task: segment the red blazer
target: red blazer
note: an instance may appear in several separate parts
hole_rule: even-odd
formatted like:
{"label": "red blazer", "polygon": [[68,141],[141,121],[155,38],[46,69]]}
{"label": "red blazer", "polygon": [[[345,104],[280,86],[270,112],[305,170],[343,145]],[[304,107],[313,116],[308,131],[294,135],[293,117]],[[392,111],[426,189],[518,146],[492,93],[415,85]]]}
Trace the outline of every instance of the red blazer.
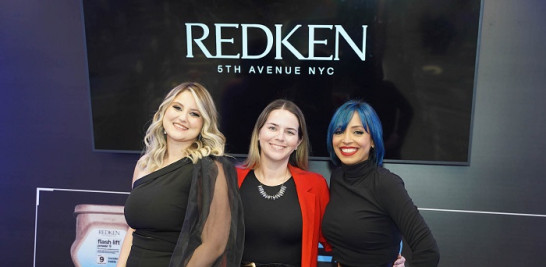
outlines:
{"label": "red blazer", "polygon": [[[301,267],[317,267],[318,243],[321,242],[327,251],[331,250],[322,234],[321,229],[322,218],[327,204],[329,200],[329,190],[326,181],[322,175],[300,169],[294,166],[288,165],[290,171],[294,180],[302,213],[302,220],[303,224],[302,233],[302,254]],[[243,181],[251,169],[244,169],[237,166],[238,186],[240,187]]]}

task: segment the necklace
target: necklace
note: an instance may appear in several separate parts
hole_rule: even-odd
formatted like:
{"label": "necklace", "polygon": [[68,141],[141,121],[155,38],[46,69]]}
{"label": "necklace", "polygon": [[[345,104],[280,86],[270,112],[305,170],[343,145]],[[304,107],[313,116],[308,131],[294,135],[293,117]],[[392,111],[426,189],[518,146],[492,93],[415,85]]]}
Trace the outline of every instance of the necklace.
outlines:
{"label": "necklace", "polygon": [[283,183],[281,186],[279,191],[274,195],[268,195],[265,191],[262,185],[261,184],[258,186],[258,190],[260,194],[260,195],[266,199],[271,200],[276,200],[282,197],[284,194],[286,190],[286,187]]}
{"label": "necklace", "polygon": [[264,190],[263,185],[258,178],[258,176],[263,177],[264,177],[263,173],[260,172],[260,170],[254,170],[254,175],[256,179],[260,184],[259,186],[258,184],[258,190],[261,196],[266,199],[269,200],[276,200],[282,197],[285,193],[287,188],[284,184],[291,176],[290,172],[286,168],[286,176],[283,178],[284,182],[280,185],[280,189],[279,190],[276,194],[272,195],[270,195]]}

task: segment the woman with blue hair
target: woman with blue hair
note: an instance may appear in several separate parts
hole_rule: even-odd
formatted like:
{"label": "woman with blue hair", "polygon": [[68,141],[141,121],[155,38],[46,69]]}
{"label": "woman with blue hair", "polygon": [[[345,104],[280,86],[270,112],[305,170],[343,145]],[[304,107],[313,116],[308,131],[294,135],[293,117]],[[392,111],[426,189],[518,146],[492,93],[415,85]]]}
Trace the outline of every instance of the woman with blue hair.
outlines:
{"label": "woman with blue hair", "polygon": [[383,167],[384,148],[381,123],[374,109],[365,102],[349,101],[337,109],[329,125],[327,136],[327,148],[333,163],[340,167],[333,171],[330,181],[330,200],[323,218],[323,234],[332,248],[332,252],[338,266],[392,266],[399,253],[402,235],[406,240],[413,253],[412,259],[407,261],[413,266],[437,266],[439,261],[439,250],[432,234],[404,187],[404,183],[401,178]]}

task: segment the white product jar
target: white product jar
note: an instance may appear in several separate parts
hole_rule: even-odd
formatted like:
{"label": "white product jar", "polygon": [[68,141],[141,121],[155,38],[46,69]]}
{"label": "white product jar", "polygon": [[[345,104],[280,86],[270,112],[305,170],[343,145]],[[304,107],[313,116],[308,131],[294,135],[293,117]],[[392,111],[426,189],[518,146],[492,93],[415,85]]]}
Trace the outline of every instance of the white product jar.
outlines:
{"label": "white product jar", "polygon": [[71,247],[71,257],[76,267],[86,267],[93,266],[110,267],[115,267],[117,262],[123,241],[128,228],[124,215],[124,206],[103,205],[81,204],[75,207],[74,213],[76,217],[76,237]]}

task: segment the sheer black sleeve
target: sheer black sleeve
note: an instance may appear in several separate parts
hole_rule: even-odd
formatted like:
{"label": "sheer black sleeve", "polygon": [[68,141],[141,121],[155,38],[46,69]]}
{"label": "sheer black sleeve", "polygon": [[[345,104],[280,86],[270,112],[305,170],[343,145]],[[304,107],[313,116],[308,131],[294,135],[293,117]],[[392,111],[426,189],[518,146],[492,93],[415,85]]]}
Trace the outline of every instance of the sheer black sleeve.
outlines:
{"label": "sheer black sleeve", "polygon": [[191,265],[223,267],[240,266],[243,249],[244,235],[243,210],[238,191],[236,171],[230,161],[223,157],[208,157],[202,159],[194,165],[191,188],[185,219],[170,265],[172,267],[187,266]]}

